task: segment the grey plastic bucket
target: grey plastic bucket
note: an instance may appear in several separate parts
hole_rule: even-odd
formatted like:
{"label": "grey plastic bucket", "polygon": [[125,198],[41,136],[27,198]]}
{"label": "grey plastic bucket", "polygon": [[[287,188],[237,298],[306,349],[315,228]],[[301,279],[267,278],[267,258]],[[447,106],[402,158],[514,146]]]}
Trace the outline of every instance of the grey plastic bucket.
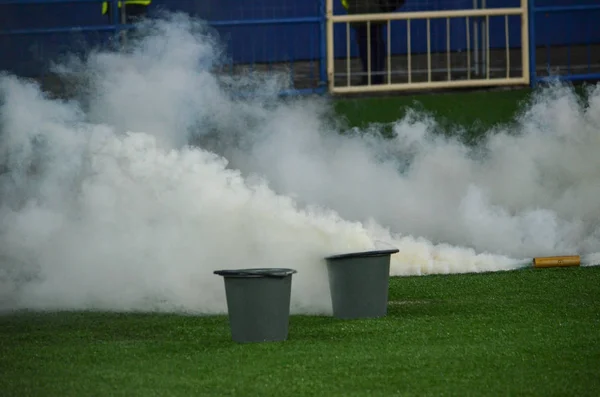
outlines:
{"label": "grey plastic bucket", "polygon": [[297,271],[292,269],[244,269],[215,271],[213,273],[224,277],[229,320],[232,338],[235,342],[244,343],[254,342],[285,341],[288,336],[292,275]]}
{"label": "grey plastic bucket", "polygon": [[374,318],[386,316],[387,312],[390,265],[390,256],[400,251],[397,249],[384,250],[350,253],[326,257],[332,305],[334,317],[344,319]]}

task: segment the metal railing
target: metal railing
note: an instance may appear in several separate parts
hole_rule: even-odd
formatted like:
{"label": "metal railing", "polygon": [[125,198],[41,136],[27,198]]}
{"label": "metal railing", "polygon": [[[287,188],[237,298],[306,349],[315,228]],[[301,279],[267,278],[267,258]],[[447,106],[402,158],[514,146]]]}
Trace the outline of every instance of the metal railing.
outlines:
{"label": "metal railing", "polygon": [[[329,92],[337,94],[413,90],[470,87],[518,85],[529,85],[529,65],[528,8],[527,0],[522,0],[519,8],[505,8],[458,10],[419,12],[403,12],[362,15],[333,15],[333,0],[327,0],[327,18],[328,60],[327,64],[328,70]],[[352,85],[353,75],[351,71],[350,38],[351,32],[350,23],[366,23],[368,32],[372,23],[382,21],[386,24],[387,30],[387,45],[385,82],[381,84],[371,84],[372,78],[371,62],[369,61],[366,70],[367,78],[366,84]],[[427,49],[424,55],[427,63],[427,77],[425,81],[415,81],[411,72],[412,58],[416,57],[411,51],[411,21],[426,20]],[[505,52],[506,62],[505,73],[501,76],[493,76],[490,65],[489,29],[491,17],[504,17],[505,33]],[[452,19],[464,19],[466,35],[466,75],[452,80],[452,53],[450,45],[450,24]],[[446,19],[446,45],[443,77],[433,78],[431,35],[431,21],[437,19]],[[511,72],[511,56],[508,23],[509,16],[518,16],[521,20],[521,49],[520,53],[521,63],[521,75],[514,77]],[[407,50],[405,64],[392,68],[391,42],[392,38],[392,21],[406,21],[406,40]],[[483,18],[486,31],[484,37],[482,50],[485,55],[484,70],[480,77],[472,72],[472,62],[476,56],[477,47],[471,44],[472,35],[470,23],[471,18]],[[346,24],[346,56],[343,62],[344,73],[336,73],[341,65],[335,58],[334,24]],[[405,66],[407,77],[406,81],[393,81],[392,77],[396,70]],[[369,60],[372,50],[369,37],[367,41]]]}
{"label": "metal railing", "polygon": [[[221,66],[220,73],[277,72],[289,75],[289,89],[282,90],[281,95],[324,93],[342,94],[470,87],[524,85],[553,80],[600,80],[600,35],[592,15],[600,16],[600,4],[586,4],[559,6],[542,5],[542,0],[520,0],[520,5],[508,8],[486,8],[486,0],[473,0],[473,9],[434,11],[397,12],[386,14],[354,15],[334,15],[334,0],[314,0],[314,6],[308,14],[300,16],[292,12],[284,17],[248,17],[244,12],[238,17],[222,16],[207,23],[217,29],[229,29],[234,35],[243,36],[237,29],[252,28],[254,32],[264,28],[262,40],[257,32],[250,39],[251,46],[279,52],[265,60],[248,54]],[[23,47],[12,39],[19,36],[18,43],[36,42],[40,50],[37,58],[44,61],[51,58],[44,49],[43,37],[52,36],[69,51],[70,42],[65,38],[89,32],[100,32],[125,39],[124,32],[133,27],[124,23],[123,9],[116,6],[119,0],[108,0],[113,4],[110,19],[96,24],[84,23],[78,26],[71,22],[58,26],[44,27],[41,20],[35,26],[25,27],[26,19],[0,27],[0,39],[18,48]],[[363,23],[370,29],[371,24],[380,23],[385,31],[385,65],[382,71],[374,71],[370,59],[364,69],[351,51],[352,24]],[[97,4],[99,9],[101,0],[0,0],[0,6],[19,6],[81,4]],[[550,37],[558,28],[566,38],[558,46]],[[270,48],[272,39],[279,32],[287,37],[280,40],[277,50]],[[37,61],[24,52],[17,54],[23,65]],[[557,27],[550,22],[553,16],[559,17],[564,27]],[[383,77],[383,84],[374,84],[373,77],[378,74]],[[298,37],[301,29],[313,36],[309,39]],[[365,76],[366,80],[356,84],[356,79]],[[369,36],[367,53],[372,52]],[[567,21],[567,15],[573,15],[573,21]],[[288,53],[286,61],[281,53]]]}

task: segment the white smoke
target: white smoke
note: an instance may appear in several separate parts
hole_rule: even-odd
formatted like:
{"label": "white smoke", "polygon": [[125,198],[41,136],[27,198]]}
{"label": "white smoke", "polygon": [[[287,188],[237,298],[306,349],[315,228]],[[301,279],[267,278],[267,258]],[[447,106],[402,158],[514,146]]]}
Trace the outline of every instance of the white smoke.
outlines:
{"label": "white smoke", "polygon": [[[367,134],[341,134],[329,103],[326,99],[280,100],[275,97],[280,77],[248,76],[234,80],[212,72],[222,58],[221,48],[202,23],[177,15],[146,25],[146,36],[129,51],[119,53],[99,51],[60,67],[62,73],[81,82],[77,100],[61,101],[44,96],[37,86],[8,75],[0,78],[0,162],[5,167],[0,178],[0,303],[1,308],[151,310],[216,313],[225,311],[223,281],[211,272],[225,268],[294,267],[292,312],[297,313],[328,313],[330,307],[324,255],[394,246],[401,250],[392,259],[392,275],[493,271],[517,268],[534,255],[600,252],[597,193],[600,188],[596,152],[600,122],[600,90],[591,91],[585,108],[569,89],[558,87],[541,94],[509,131],[498,130],[476,152],[454,140],[432,134],[436,121],[414,113],[395,123],[392,141]],[[236,97],[241,88],[255,92],[253,100]]]}
{"label": "white smoke", "polygon": [[477,148],[469,148],[458,141],[433,133],[438,127],[430,117],[412,114],[393,125],[394,138],[390,140],[375,139],[369,136],[338,137],[328,132],[322,133],[319,122],[295,114],[296,122],[286,126],[284,121],[292,117],[279,113],[258,134],[270,131],[269,137],[255,142],[250,150],[238,151],[227,149],[223,150],[241,170],[265,175],[276,191],[335,209],[346,219],[363,221],[370,218],[398,233],[423,236],[433,241],[471,247],[478,251],[524,258],[535,256],[598,252],[600,245],[600,203],[597,199],[600,190],[600,157],[595,155],[600,147],[600,88],[591,89],[588,96],[589,105],[582,104],[572,90],[566,87],[554,87],[538,93],[535,100],[511,126],[499,126]]}

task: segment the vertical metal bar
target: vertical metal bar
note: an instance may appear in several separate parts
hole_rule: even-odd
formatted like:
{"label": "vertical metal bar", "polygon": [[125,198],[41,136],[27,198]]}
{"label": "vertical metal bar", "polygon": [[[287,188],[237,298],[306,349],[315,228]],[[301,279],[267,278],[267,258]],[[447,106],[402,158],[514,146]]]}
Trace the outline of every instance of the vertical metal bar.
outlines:
{"label": "vertical metal bar", "polygon": [[367,73],[368,75],[367,80],[369,87],[371,84],[371,50],[372,52],[371,45],[371,20],[367,21],[367,58],[368,56],[367,63]]}
{"label": "vertical metal bar", "polygon": [[431,54],[431,50],[430,29],[430,18],[427,18],[427,66],[428,78],[428,82],[431,82]]}
{"label": "vertical metal bar", "polygon": [[470,80],[471,78],[471,64],[470,33],[470,18],[467,16],[465,20],[466,26],[466,38],[467,52],[466,50],[467,56],[467,79]]}
{"label": "vertical metal bar", "polygon": [[545,44],[546,52],[546,69],[548,72],[549,75],[550,73],[550,48],[549,41],[550,33],[548,29],[549,24],[546,24],[546,40]]}
{"label": "vertical metal bar", "polygon": [[[315,65],[315,61],[317,57],[315,54],[314,31],[310,28],[309,41],[309,52],[310,56],[309,69],[309,78],[311,85],[314,81],[315,76],[314,69]],[[275,52],[273,48],[270,48],[268,58],[269,70],[272,70],[275,57]],[[292,85],[292,89],[295,87]]]}
{"label": "vertical metal bar", "polygon": [[505,15],[505,31],[506,39],[505,43],[506,47],[506,78],[510,78],[510,54],[509,33],[509,19],[508,15]]}
{"label": "vertical metal bar", "polygon": [[587,51],[588,69],[588,73],[591,73],[591,30],[592,32],[591,25],[588,18],[587,31]]}
{"label": "vertical metal bar", "polygon": [[531,85],[535,85],[535,80],[536,72],[535,67],[536,63],[535,48],[536,50],[535,41],[535,36],[533,28],[535,23],[534,0],[530,0],[532,8],[531,21],[531,29],[529,23],[528,0],[521,0],[521,60],[523,69],[522,74],[523,79]]}
{"label": "vertical metal bar", "polygon": [[[310,31],[310,58],[311,56],[310,65],[310,72],[309,76],[311,83],[314,82],[315,76],[315,62],[316,56],[314,56],[314,46],[315,44],[313,40],[314,40],[314,32],[311,28]],[[269,57],[269,63],[271,70],[273,64],[275,60],[275,55],[273,50],[271,53],[273,55]]]}
{"label": "vertical metal bar", "polygon": [[347,82],[347,86],[351,86],[351,56],[350,35],[350,25],[347,21],[346,26],[346,66]]}
{"label": "vertical metal bar", "polygon": [[[481,56],[482,58],[482,64],[485,64],[486,72],[486,78],[489,78],[489,64],[488,66],[489,60],[489,16],[486,16],[482,25],[481,29],[482,39],[481,38],[482,50]],[[481,0],[481,9],[485,9],[487,7],[486,0]]]}
{"label": "vertical metal bar", "polygon": [[[475,17],[474,20],[474,54],[473,54],[475,61],[475,73],[477,76],[480,74],[479,69],[479,18]],[[478,8],[478,4],[477,0],[473,0],[473,8],[476,9]]]}
{"label": "vertical metal bar", "polygon": [[446,18],[446,31],[447,59],[447,77],[448,81],[451,81],[451,55],[450,48],[451,44],[450,35],[450,18]]}
{"label": "vertical metal bar", "polygon": [[121,35],[120,31],[121,27],[120,20],[120,10],[118,6],[118,0],[110,0],[111,2],[111,14],[112,21],[115,26],[114,38],[114,42],[117,47],[120,45]]}
{"label": "vertical metal bar", "polygon": [[325,85],[327,81],[327,28],[326,5],[326,0],[319,0],[320,4],[319,8],[320,12],[321,19],[319,23],[320,39],[320,51],[319,68],[319,72],[320,78],[319,85]]}
{"label": "vertical metal bar", "polygon": [[567,51],[567,65],[568,75],[571,75],[571,60],[572,32],[572,23],[568,23],[567,32],[567,40],[566,40],[568,44]]}
{"label": "vertical metal bar", "polygon": [[489,37],[489,16],[485,16],[486,24],[486,40],[485,38],[486,46],[486,79],[490,79],[490,58]]}
{"label": "vertical metal bar", "polygon": [[333,34],[334,36],[333,23],[331,17],[333,14],[333,0],[326,0],[326,22],[327,32],[326,36],[327,46],[326,45],[327,53],[327,73],[328,85],[330,92],[334,91],[334,45]]}
{"label": "vertical metal bar", "polygon": [[411,53],[411,20],[407,18],[407,60],[408,66],[407,64],[408,78],[408,83],[411,83],[412,81],[411,64],[412,66]]}
{"label": "vertical metal bar", "polygon": [[287,88],[293,88],[294,84],[295,70],[294,66],[295,64],[295,56],[293,53],[290,57],[290,64],[289,83],[288,81],[289,87]]}
{"label": "vertical metal bar", "polygon": [[[121,3],[120,21],[123,26],[127,25],[127,16],[126,5],[126,1],[123,0]],[[121,43],[122,47],[126,47],[127,45],[127,28],[123,28],[120,33],[121,39]]]}
{"label": "vertical metal bar", "polygon": [[391,84],[391,22],[388,18],[387,25],[387,68],[388,80],[388,84]]}
{"label": "vertical metal bar", "polygon": [[[266,54],[267,70],[269,71],[273,70],[273,61],[275,57],[275,52],[273,48],[269,46],[264,46],[263,51],[267,53]],[[313,60],[312,53],[313,55],[312,49],[313,45],[312,40],[312,30],[310,34],[309,44],[310,50],[309,48],[310,59],[310,65],[309,69],[311,70],[311,78],[312,76],[312,67],[314,59]]]}

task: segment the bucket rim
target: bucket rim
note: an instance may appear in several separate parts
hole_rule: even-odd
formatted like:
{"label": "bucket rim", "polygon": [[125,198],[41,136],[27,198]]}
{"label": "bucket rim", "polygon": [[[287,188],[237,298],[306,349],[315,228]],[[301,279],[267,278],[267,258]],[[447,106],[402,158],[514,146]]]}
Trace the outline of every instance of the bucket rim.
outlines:
{"label": "bucket rim", "polygon": [[283,278],[291,275],[297,273],[296,269],[280,268],[247,268],[243,269],[233,269],[217,270],[213,272],[214,274],[225,277],[253,278],[264,277],[279,278]]}
{"label": "bucket rim", "polygon": [[329,256],[324,259],[329,260],[336,260],[356,258],[378,257],[383,256],[388,256],[399,252],[399,249],[395,248],[394,249],[376,250],[358,252],[354,252]]}

